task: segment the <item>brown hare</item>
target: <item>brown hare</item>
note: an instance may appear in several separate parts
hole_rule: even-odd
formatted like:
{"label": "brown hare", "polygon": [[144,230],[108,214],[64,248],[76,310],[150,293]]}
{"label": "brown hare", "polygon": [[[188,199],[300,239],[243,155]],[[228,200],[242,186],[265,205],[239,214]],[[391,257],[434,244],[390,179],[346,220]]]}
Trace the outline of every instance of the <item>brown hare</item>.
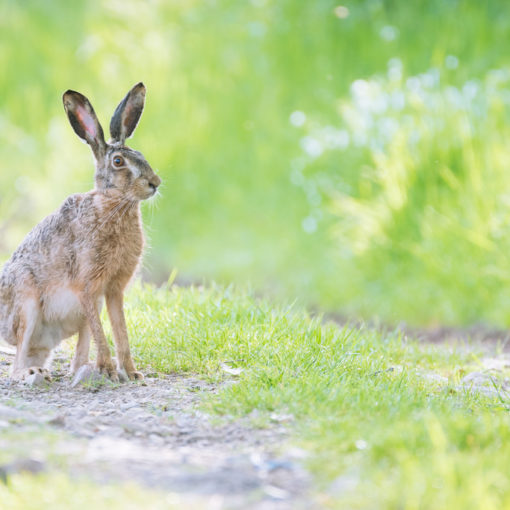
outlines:
{"label": "brown hare", "polygon": [[[71,367],[73,373],[88,362],[90,337],[92,333],[97,346],[97,371],[116,382],[123,371],[131,379],[143,379],[143,375],[136,370],[131,357],[123,308],[123,294],[140,261],[144,242],[140,209],[140,202],[153,196],[161,182],[141,153],[124,145],[125,139],[132,135],[143,110],[146,90],[142,83],[137,83],[116,108],[110,123],[111,142],[105,142],[102,128],[88,99],[80,93],[69,90],[63,95],[63,103],[71,125],[78,136],[90,145],[95,159],[95,189],[86,193],[70,195],[58,210],[41,221],[25,238],[4,266],[0,276],[0,336],[17,348],[11,374],[12,379],[23,380],[31,374],[39,373],[51,381],[49,367],[52,349],[64,339],[78,333],[78,341]],[[114,365],[100,319],[100,311],[105,300],[116,346],[117,368]]]}

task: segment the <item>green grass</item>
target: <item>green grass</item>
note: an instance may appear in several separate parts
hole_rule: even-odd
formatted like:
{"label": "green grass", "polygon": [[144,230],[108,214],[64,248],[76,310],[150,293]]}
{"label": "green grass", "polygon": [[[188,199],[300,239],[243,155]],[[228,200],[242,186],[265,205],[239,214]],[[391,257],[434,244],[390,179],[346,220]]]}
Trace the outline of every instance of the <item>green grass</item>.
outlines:
{"label": "green grass", "polygon": [[[25,474],[17,474],[10,477],[8,485],[0,484],[0,499],[3,508],[10,510],[34,510],[49,507],[56,510],[84,510],[92,508],[119,510],[137,510],[141,508],[150,508],[156,510],[178,509],[190,503],[185,501],[177,494],[165,494],[141,489],[132,485],[99,485],[84,481],[72,480],[62,474],[45,474],[36,476]],[[203,506],[197,505],[193,508],[204,508]]]}
{"label": "green grass", "polygon": [[[243,369],[236,382],[203,402],[207,410],[232,418],[249,415],[257,409],[257,420],[268,423],[271,413],[293,414],[292,442],[311,451],[309,465],[320,487],[319,498],[324,504],[340,508],[401,509],[510,509],[510,483],[508,469],[510,454],[509,402],[458,389],[461,377],[479,366],[480,352],[473,348],[421,345],[396,333],[382,334],[369,329],[342,328],[308,316],[302,310],[279,306],[232,288],[155,288],[149,286],[134,288],[128,297],[126,310],[132,348],[137,362],[145,368],[167,372],[189,372],[217,380],[231,377],[221,369],[222,362]],[[426,374],[435,374],[448,378],[446,384],[432,380]]]}
{"label": "green grass", "polygon": [[[311,316],[297,306],[283,306],[233,287],[156,287],[137,284],[127,293],[126,312],[132,350],[137,365],[142,371],[187,374],[219,383],[227,380],[235,384],[218,385],[218,393],[204,394],[200,407],[221,421],[247,417],[254,426],[267,427],[283,416],[290,435],[285,448],[292,445],[308,452],[303,461],[313,477],[314,498],[326,508],[429,510],[510,509],[510,477],[507,466],[510,455],[510,402],[501,391],[490,397],[460,386],[462,378],[471,371],[484,369],[480,360],[488,354],[475,345],[434,345],[420,343],[397,332],[384,333],[365,327],[342,327]],[[11,510],[34,508],[42,501],[57,508],[81,509],[92,500],[97,508],[136,508],[141,501],[151,501],[151,508],[180,508],[187,503],[173,494],[164,494],[132,486],[111,485],[100,487],[86,481],[67,478],[65,456],[60,455],[49,458],[56,470],[36,476],[21,473],[11,476],[9,486],[0,485],[0,501]],[[43,433],[36,428],[27,432],[4,431],[0,440],[0,464],[17,457],[30,445],[33,452],[43,445],[45,452],[62,439],[60,434]],[[495,374],[495,388],[510,373]],[[225,365],[241,370],[237,376],[225,371]]]}

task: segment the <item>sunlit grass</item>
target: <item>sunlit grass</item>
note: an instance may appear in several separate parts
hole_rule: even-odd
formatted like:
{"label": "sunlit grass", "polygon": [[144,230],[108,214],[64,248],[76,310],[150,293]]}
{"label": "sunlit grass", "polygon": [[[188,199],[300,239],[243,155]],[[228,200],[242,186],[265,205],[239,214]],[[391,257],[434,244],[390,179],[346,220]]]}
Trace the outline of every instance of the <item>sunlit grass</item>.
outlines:
{"label": "sunlit grass", "polygon": [[[51,474],[32,475],[24,473],[10,476],[7,484],[0,483],[0,499],[2,508],[10,510],[35,510],[44,507],[49,507],[56,510],[85,510],[93,507],[99,510],[137,510],[141,508],[149,508],[157,510],[177,509],[189,504],[178,494],[167,494],[160,492],[144,490],[134,485],[97,485],[84,480],[73,480],[62,474]],[[192,506],[198,509],[206,507],[197,503]]]}
{"label": "sunlit grass", "polygon": [[275,305],[233,288],[144,288],[133,289],[127,302],[127,317],[133,351],[139,365],[147,369],[169,372],[189,372],[215,380],[233,378],[221,368],[223,363],[242,370],[235,382],[204,401],[205,409],[231,418],[255,415],[257,423],[269,423],[271,414],[293,416],[291,442],[311,452],[307,462],[318,483],[321,501],[334,507],[348,503],[352,508],[495,509],[510,508],[510,494],[507,463],[510,454],[508,403],[496,395],[489,398],[475,391],[460,388],[461,378],[471,370],[479,368],[480,353],[470,348],[421,345],[396,333],[381,334],[376,331],[325,324],[292,307]]}
{"label": "sunlit grass", "polygon": [[[484,352],[474,345],[424,345],[395,331],[385,333],[366,327],[342,327],[311,316],[296,306],[279,305],[233,287],[172,288],[135,285],[126,298],[126,311],[131,347],[137,366],[144,372],[188,374],[216,382],[218,392],[202,394],[201,410],[227,421],[245,417],[252,426],[270,427],[277,422],[288,429],[288,441],[281,445],[282,453],[289,447],[298,448],[303,462],[313,477],[313,497],[327,508],[387,509],[510,509],[510,487],[508,460],[510,454],[509,401],[506,393],[495,391],[489,397],[462,382],[464,375],[481,368]],[[66,438],[60,433],[44,431],[42,427],[28,431],[4,430],[0,438],[0,465],[26,456],[29,443],[31,456],[42,450],[47,453],[46,471],[42,475],[12,474],[7,485],[0,484],[0,500],[15,510],[35,507],[37,501],[45,501],[57,508],[80,508],[91,501],[99,508],[134,508],[143,500],[152,508],[180,508],[188,503],[178,496],[149,491],[133,485],[129,488],[113,484],[99,487],[86,479],[68,478],[68,465],[74,461],[61,454]],[[509,372],[494,372],[494,391]]]}

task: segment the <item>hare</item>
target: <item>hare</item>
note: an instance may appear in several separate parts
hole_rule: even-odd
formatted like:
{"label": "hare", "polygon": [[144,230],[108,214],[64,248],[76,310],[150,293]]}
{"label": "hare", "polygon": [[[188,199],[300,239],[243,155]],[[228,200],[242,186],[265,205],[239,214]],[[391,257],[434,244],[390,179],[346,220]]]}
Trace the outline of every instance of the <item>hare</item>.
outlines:
{"label": "hare", "polygon": [[[143,110],[146,90],[143,83],[138,83],[128,93],[115,110],[110,123],[111,142],[105,142],[102,128],[88,99],[80,93],[70,90],[63,94],[64,107],[72,127],[78,136],[90,145],[95,159],[95,188],[87,193],[70,195],[59,209],[45,218],[28,234],[4,266],[0,275],[0,336],[17,348],[11,374],[12,379],[23,380],[32,373],[40,373],[50,382],[51,352],[62,340],[78,333],[78,341],[71,367],[73,373],[88,362],[91,333],[97,346],[97,371],[115,381],[119,380],[119,371],[123,370],[130,379],[143,379],[143,375],[136,370],[131,357],[123,308],[123,294],[140,261],[144,242],[140,209],[140,202],[153,196],[161,182],[141,153],[124,145],[125,139],[132,135]],[[100,319],[100,312],[105,300],[114,336],[117,359],[115,368]]]}

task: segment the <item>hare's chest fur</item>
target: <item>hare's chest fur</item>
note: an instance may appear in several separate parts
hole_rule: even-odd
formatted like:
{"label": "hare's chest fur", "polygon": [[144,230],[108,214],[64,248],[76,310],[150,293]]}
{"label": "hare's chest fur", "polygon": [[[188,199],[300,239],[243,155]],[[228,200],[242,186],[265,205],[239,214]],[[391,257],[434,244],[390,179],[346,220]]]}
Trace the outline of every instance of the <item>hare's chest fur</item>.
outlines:
{"label": "hare's chest fur", "polygon": [[129,280],[135,272],[139,263],[142,254],[143,246],[143,234],[137,217],[133,217],[131,222],[126,222],[113,228],[106,232],[102,239],[98,240],[94,257],[90,262],[97,267],[102,266],[102,273],[100,276],[106,286],[111,282],[118,280]]}
{"label": "hare's chest fur", "polygon": [[[119,283],[122,288],[135,272],[142,255],[144,241],[139,204],[127,204],[101,193],[93,192],[84,197],[84,201],[89,199],[93,213],[77,214],[75,222],[75,239],[79,239],[74,249],[77,271],[83,281],[95,281],[98,289],[106,290],[111,283]],[[84,230],[88,235],[83,235]]]}

